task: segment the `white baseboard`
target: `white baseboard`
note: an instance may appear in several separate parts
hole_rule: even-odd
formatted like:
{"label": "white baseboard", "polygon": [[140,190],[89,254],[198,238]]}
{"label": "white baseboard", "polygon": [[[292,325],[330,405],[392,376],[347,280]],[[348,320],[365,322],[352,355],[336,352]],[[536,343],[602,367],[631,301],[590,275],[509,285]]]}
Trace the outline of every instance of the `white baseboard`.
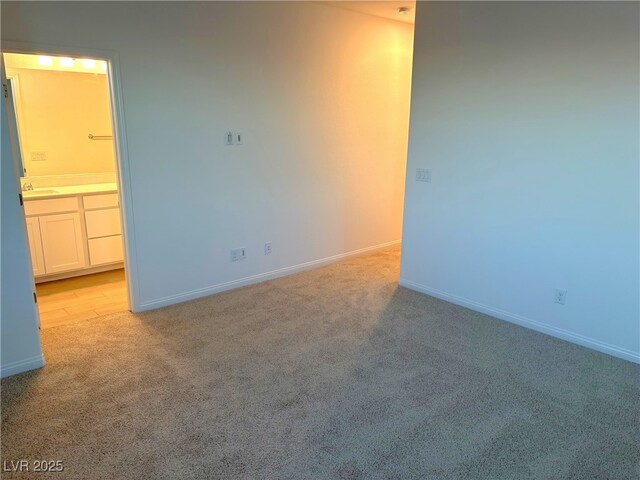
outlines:
{"label": "white baseboard", "polygon": [[146,302],[142,302],[135,311],[138,312],[146,311],[222,292],[293,274],[345,260],[354,257],[400,244],[401,240],[396,240],[390,242],[360,249],[324,258],[247,277],[199,289]]}
{"label": "white baseboard", "polygon": [[404,287],[426,294],[469,309],[543,333],[589,348],[629,361],[640,364],[640,353],[612,345],[566,330],[483,304],[429,287],[404,279],[400,279],[399,284]]}
{"label": "white baseboard", "polygon": [[31,370],[35,369],[40,368],[45,365],[45,360],[43,354],[38,356],[32,357],[15,362],[10,363],[6,365],[2,365],[0,368],[0,377],[3,378]]}
{"label": "white baseboard", "polygon": [[35,277],[35,283],[37,284],[64,279],[109,271],[124,268],[124,262],[117,262],[111,264],[94,267],[84,268],[77,270],[55,274],[46,275]]}

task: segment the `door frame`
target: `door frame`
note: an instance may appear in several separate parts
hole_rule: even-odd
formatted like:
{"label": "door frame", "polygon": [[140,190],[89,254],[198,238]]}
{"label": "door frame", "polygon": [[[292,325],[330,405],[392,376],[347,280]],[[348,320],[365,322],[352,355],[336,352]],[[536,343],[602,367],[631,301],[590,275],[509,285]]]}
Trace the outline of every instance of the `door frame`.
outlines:
{"label": "door frame", "polygon": [[[129,308],[132,312],[140,312],[139,280],[133,210],[132,179],[127,145],[120,63],[118,53],[114,51],[102,50],[90,48],[49,45],[28,42],[2,41],[2,53],[18,53],[25,54],[88,58],[106,61],[111,113],[116,171],[123,238],[125,275]],[[18,168],[17,154],[13,152],[14,171],[17,177]],[[19,178],[15,178],[16,182],[20,183]]]}

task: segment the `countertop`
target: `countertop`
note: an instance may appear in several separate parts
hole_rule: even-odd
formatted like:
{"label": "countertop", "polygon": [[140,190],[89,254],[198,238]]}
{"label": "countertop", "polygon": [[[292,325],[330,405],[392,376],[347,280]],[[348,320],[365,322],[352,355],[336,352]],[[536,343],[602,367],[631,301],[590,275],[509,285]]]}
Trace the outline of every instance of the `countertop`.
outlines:
{"label": "countertop", "polygon": [[65,186],[35,188],[34,190],[22,191],[24,201],[65,197],[69,196],[90,194],[109,193],[117,192],[117,183],[101,183],[99,184],[92,184]]}

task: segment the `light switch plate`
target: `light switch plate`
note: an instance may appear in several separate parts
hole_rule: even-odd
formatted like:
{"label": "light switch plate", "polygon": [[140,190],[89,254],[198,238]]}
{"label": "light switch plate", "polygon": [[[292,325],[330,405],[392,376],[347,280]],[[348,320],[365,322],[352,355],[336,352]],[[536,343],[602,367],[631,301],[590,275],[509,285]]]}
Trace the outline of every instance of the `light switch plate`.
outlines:
{"label": "light switch plate", "polygon": [[246,259],[247,257],[246,248],[244,247],[240,247],[231,250],[231,261],[233,262]]}
{"label": "light switch plate", "polygon": [[416,170],[416,181],[418,181],[430,183],[431,181],[431,172],[429,169],[419,168],[417,169]]}
{"label": "light switch plate", "polygon": [[46,161],[46,152],[40,151],[36,151],[38,152],[31,152],[30,157],[31,161]]}

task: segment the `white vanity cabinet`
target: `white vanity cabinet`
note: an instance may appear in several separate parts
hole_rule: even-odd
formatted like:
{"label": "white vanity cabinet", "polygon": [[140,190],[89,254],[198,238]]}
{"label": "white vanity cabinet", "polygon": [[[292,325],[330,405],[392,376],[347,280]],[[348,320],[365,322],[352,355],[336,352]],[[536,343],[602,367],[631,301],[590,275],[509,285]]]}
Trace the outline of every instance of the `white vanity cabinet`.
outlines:
{"label": "white vanity cabinet", "polygon": [[67,197],[26,200],[24,204],[33,271],[37,281],[61,278],[114,268],[120,268],[123,257],[122,238],[117,193],[88,195],[75,195]]}
{"label": "white vanity cabinet", "polygon": [[79,203],[77,197],[62,198],[28,201],[24,203],[34,275],[39,276],[46,274],[54,274],[84,268],[86,263],[82,225],[79,213]]}

